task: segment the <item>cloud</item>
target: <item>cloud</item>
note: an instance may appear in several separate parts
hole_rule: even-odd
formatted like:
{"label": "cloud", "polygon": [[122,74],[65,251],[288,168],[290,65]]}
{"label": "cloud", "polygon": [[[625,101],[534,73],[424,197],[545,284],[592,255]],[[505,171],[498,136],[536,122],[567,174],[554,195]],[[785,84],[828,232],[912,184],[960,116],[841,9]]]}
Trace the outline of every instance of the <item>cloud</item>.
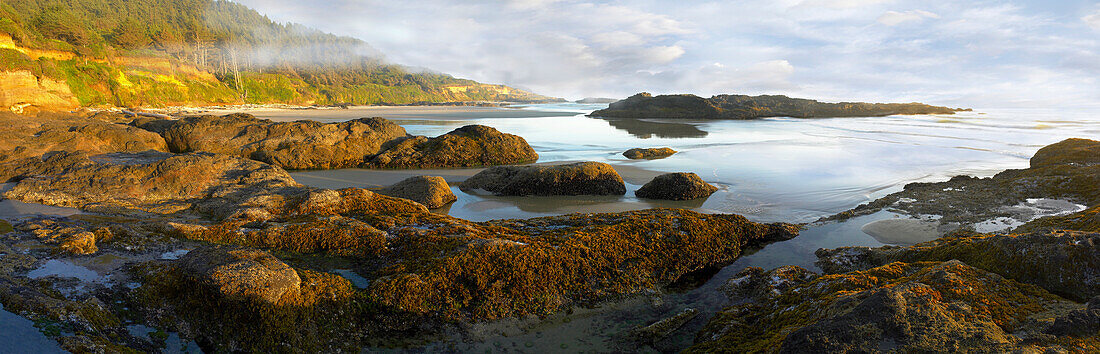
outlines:
{"label": "cloud", "polygon": [[888,11],[876,19],[878,22],[887,26],[894,26],[908,22],[917,22],[922,21],[927,18],[931,18],[933,19],[940,18],[940,16],[931,12],[920,10],[911,10],[902,12],[892,11]]}
{"label": "cloud", "polygon": [[430,0],[408,1],[386,0],[236,0],[282,22],[298,22],[330,32],[362,38],[397,63],[428,68],[466,78],[529,88],[539,93],[570,98],[590,96],[622,97],[639,91],[694,93],[704,95],[719,93],[774,93],[828,100],[923,101],[955,106],[1046,105],[1099,101],[1100,43],[1095,31],[1082,31],[1082,23],[1100,28],[1100,12],[1081,13],[1071,6],[1051,7],[1041,0],[947,0],[932,2],[916,0],[751,0],[735,1],[689,0],[675,3],[647,0],[478,0],[462,1]]}
{"label": "cloud", "polygon": [[1085,16],[1081,19],[1087,24],[1094,29],[1100,30],[1100,11],[1096,11],[1098,12]]}

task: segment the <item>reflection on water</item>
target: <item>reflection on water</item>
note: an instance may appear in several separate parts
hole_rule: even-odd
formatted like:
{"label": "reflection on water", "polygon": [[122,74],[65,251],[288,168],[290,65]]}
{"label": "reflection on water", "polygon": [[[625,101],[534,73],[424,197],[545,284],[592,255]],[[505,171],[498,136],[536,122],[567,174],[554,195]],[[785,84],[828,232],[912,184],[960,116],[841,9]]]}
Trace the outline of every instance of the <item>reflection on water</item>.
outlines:
{"label": "reflection on water", "polygon": [[655,136],[661,138],[701,138],[706,137],[708,133],[698,128],[696,125],[669,121],[663,122],[635,119],[627,119],[599,118],[606,120],[613,127],[627,132],[635,137],[642,139],[649,139]]}
{"label": "reflection on water", "polygon": [[[524,137],[540,155],[540,162],[593,160],[612,164],[629,184],[627,196],[616,198],[561,197],[557,198],[483,197],[456,192],[460,201],[450,208],[451,215],[476,220],[531,217],[576,212],[619,211],[647,208],[661,204],[633,198],[633,191],[657,174],[671,172],[695,172],[707,182],[725,187],[700,204],[682,206],[704,212],[738,213],[758,221],[807,222],[848,209],[890,193],[911,182],[944,180],[958,174],[988,176],[1005,169],[1027,167],[1029,157],[1040,147],[1071,137],[1100,138],[1100,116],[1088,111],[997,110],[937,116],[898,116],[867,118],[811,119],[774,118],[748,121],[726,120],[635,120],[587,118],[584,113],[600,107],[591,105],[556,104],[492,111],[437,110],[409,119],[406,114],[395,117],[411,134],[436,136],[468,124],[481,124]],[[394,172],[363,173],[351,178],[332,178],[346,171],[311,171],[299,181],[326,187],[387,185],[396,182]],[[637,161],[621,157],[622,151],[638,147],[670,147],[681,152],[666,159]],[[424,171],[447,176],[449,171]],[[448,178],[455,184],[466,177]],[[417,172],[404,171],[399,174],[413,175]]]}

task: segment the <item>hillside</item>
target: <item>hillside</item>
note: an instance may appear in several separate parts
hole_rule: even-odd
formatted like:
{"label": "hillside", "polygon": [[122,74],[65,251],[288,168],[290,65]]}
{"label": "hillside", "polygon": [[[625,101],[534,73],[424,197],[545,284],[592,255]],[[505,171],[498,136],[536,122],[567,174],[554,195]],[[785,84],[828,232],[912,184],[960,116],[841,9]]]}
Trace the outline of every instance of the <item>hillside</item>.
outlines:
{"label": "hillside", "polygon": [[946,107],[933,106],[921,103],[875,103],[853,102],[827,103],[814,100],[775,95],[748,96],[744,95],[718,95],[708,98],[691,95],[662,95],[654,96],[648,93],[640,93],[626,99],[610,104],[609,108],[593,112],[590,116],[612,118],[676,118],[699,119],[753,119],[769,117],[820,118],[835,117],[872,117],[894,115],[921,114],[953,114],[958,110]]}
{"label": "hillside", "polygon": [[377,51],[361,40],[329,34],[294,24],[279,24],[246,7],[224,0],[6,0],[0,3],[0,105],[13,111],[70,109],[79,106],[155,106],[256,103],[318,104],[404,104],[426,102],[499,101],[540,101],[553,99],[505,86],[485,84],[431,72],[414,72],[402,66],[387,63]]}

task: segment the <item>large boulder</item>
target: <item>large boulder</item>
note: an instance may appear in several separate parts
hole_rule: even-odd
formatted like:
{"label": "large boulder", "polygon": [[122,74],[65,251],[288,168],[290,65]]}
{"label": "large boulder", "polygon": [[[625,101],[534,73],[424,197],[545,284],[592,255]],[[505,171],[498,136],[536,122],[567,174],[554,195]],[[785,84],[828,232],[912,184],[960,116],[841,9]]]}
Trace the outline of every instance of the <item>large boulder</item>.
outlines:
{"label": "large boulder", "polygon": [[479,125],[468,125],[434,138],[430,138],[418,136],[405,139],[395,144],[368,162],[367,167],[404,169],[409,168],[442,168],[488,166],[525,163],[538,161],[538,155],[522,137],[510,134],[502,133],[493,128]]}
{"label": "large boulder", "polygon": [[283,298],[297,296],[300,290],[301,280],[295,270],[267,252],[255,249],[220,246],[206,246],[191,251],[179,259],[181,269],[188,275],[204,286],[212,287],[225,297],[238,297],[251,298],[278,305]]}
{"label": "large boulder", "polygon": [[1100,164],[1100,142],[1093,140],[1073,138],[1065,140],[1054,144],[1043,147],[1034,154],[1030,161],[1031,168],[1046,166],[1065,164],[1088,165]]}
{"label": "large boulder", "polygon": [[[138,128],[65,113],[41,113],[32,118],[5,112],[0,112],[0,150],[0,163],[31,157],[38,157],[48,152],[61,151],[81,151],[91,154],[98,154],[116,152],[167,151],[166,143],[161,136]],[[0,184],[13,176],[0,174]]]}
{"label": "large boulder", "polygon": [[534,195],[544,196],[555,195],[624,195],[626,190],[622,177],[608,164],[596,162],[579,162],[570,164],[530,166],[498,166],[487,169],[469,178],[459,186],[464,191],[481,189],[499,195],[519,196]]}
{"label": "large boulder", "polygon": [[918,103],[873,103],[853,102],[827,103],[778,95],[747,96],[743,95],[718,95],[708,98],[687,94],[654,96],[648,93],[640,93],[626,99],[609,104],[609,108],[593,112],[590,116],[612,118],[670,118],[693,119],[754,119],[768,117],[786,117],[807,118],[830,117],[867,117],[906,114],[955,114],[955,109]]}
{"label": "large boulder", "polygon": [[376,191],[377,193],[393,197],[408,199],[419,203],[429,208],[438,208],[455,201],[457,198],[451,190],[447,182],[444,178],[435,176],[416,176],[408,178],[388,187]]}
{"label": "large boulder", "polygon": [[668,157],[678,152],[668,147],[663,148],[633,148],[628,150],[623,153],[624,156],[630,159],[658,159]]}
{"label": "large boulder", "polygon": [[381,118],[363,118],[337,123],[321,123],[312,121],[276,122],[256,118],[247,114],[232,114],[224,116],[207,116],[191,117],[176,121],[143,119],[135,120],[134,124],[145,129],[162,133],[171,151],[179,153],[194,152],[208,152],[232,155],[257,160],[288,169],[322,169],[359,167],[369,158],[381,152],[386,144],[396,139],[408,137],[406,131],[400,126]]}
{"label": "large boulder", "polygon": [[678,200],[690,200],[708,197],[719,189],[705,182],[696,173],[670,173],[657,176],[635,192],[637,197],[651,199]]}

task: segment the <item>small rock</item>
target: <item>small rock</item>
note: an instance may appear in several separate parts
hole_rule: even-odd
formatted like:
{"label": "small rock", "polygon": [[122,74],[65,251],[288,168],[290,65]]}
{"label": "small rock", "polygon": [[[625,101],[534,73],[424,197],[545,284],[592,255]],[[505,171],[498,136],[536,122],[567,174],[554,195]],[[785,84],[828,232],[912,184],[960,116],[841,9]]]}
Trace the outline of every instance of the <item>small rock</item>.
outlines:
{"label": "small rock", "polygon": [[651,199],[680,200],[688,200],[708,197],[719,189],[705,182],[697,175],[693,173],[670,173],[662,175],[656,177],[634,193],[637,197]]}
{"label": "small rock", "polygon": [[698,311],[693,308],[686,308],[677,314],[654,323],[648,326],[637,329],[634,333],[640,338],[647,341],[654,342],[664,338],[671,334],[698,315]]}
{"label": "small rock", "polygon": [[632,148],[623,153],[624,156],[630,159],[658,159],[668,157],[678,152],[670,148],[665,147],[663,148]]}
{"label": "small rock", "polygon": [[414,176],[406,179],[391,186],[377,191],[377,193],[393,197],[408,199],[419,203],[429,208],[439,208],[449,203],[456,201],[457,197],[452,192],[447,182],[444,178],[435,176]]}

